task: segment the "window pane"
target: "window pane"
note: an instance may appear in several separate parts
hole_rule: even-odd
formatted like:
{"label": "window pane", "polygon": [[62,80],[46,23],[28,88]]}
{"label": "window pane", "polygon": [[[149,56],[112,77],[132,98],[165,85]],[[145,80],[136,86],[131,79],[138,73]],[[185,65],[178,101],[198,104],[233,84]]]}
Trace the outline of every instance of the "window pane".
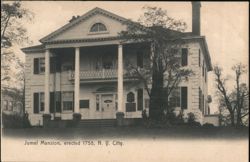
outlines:
{"label": "window pane", "polygon": [[169,103],[171,107],[180,107],[180,88],[175,88],[177,89],[172,90],[170,99],[169,100],[170,103]]}
{"label": "window pane", "polygon": [[73,110],[73,102],[71,101],[63,101],[63,110]]}
{"label": "window pane", "polygon": [[107,31],[107,29],[105,25],[101,23],[97,23],[95,24],[91,27],[90,32],[96,32],[103,31]]}
{"label": "window pane", "polygon": [[80,100],[80,108],[89,108],[89,100]]}
{"label": "window pane", "polygon": [[40,58],[39,61],[39,65],[40,69],[39,67],[40,73],[42,72],[45,72],[45,58]]}
{"label": "window pane", "polygon": [[73,110],[73,105],[74,107],[73,102],[73,97],[74,93],[72,92],[63,92],[62,94],[63,106],[63,110],[71,110],[69,111]]}
{"label": "window pane", "polygon": [[44,93],[42,93],[44,92],[40,93],[40,111],[44,111]]}
{"label": "window pane", "polygon": [[107,30],[105,26],[103,24],[99,23],[98,26],[99,24],[99,31],[106,31]]}
{"label": "window pane", "polygon": [[89,31],[93,32],[97,32],[98,30],[98,26],[99,25],[95,24],[91,27],[91,30]]}

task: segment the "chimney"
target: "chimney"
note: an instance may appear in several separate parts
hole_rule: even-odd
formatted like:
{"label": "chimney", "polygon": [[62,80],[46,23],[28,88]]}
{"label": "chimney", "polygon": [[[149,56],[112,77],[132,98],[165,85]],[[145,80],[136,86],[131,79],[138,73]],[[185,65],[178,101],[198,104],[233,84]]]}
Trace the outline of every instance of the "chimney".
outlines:
{"label": "chimney", "polygon": [[195,35],[200,35],[200,11],[201,3],[198,1],[193,1],[192,4],[192,33]]}

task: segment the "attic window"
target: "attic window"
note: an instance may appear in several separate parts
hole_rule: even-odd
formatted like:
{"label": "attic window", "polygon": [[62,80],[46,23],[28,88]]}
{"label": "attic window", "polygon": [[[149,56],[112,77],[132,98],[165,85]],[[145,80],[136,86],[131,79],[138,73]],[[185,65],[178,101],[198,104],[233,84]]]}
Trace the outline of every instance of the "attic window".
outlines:
{"label": "attic window", "polygon": [[96,23],[93,25],[92,26],[90,30],[90,32],[100,32],[107,31],[107,29],[105,25],[101,23]]}

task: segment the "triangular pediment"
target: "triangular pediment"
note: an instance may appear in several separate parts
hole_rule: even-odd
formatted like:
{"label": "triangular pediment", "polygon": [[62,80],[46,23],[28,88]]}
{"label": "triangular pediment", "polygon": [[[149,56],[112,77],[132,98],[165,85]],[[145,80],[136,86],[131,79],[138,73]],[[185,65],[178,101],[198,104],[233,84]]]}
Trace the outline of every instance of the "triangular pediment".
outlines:
{"label": "triangular pediment", "polygon": [[[126,25],[123,23],[129,20],[124,18],[107,11],[100,8],[94,8],[85,14],[81,16],[76,18],[72,21],[57,30],[46,36],[40,40],[43,44],[43,42],[48,42],[62,40],[86,39],[92,38],[96,38],[101,37],[101,38],[118,36],[118,33],[126,29]],[[101,23],[105,25],[107,29],[106,31],[100,32],[90,32],[91,27],[96,23]]]}

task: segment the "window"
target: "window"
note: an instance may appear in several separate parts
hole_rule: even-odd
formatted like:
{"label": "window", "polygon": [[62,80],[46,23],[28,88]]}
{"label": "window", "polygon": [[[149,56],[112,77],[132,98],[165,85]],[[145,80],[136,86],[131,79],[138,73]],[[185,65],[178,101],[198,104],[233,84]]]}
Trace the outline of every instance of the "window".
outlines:
{"label": "window", "polygon": [[72,92],[63,92],[62,95],[63,111],[73,111],[74,107],[73,96],[74,98],[74,93]]}
{"label": "window", "polygon": [[134,102],[135,101],[135,97],[133,92],[129,92],[127,95],[127,102]]}
{"label": "window", "polygon": [[107,31],[107,29],[105,25],[101,23],[96,23],[91,27],[90,32],[98,32]]}
{"label": "window", "polygon": [[80,108],[89,108],[89,100],[80,100]]}
{"label": "window", "polygon": [[[33,73],[36,74],[43,74],[45,71],[45,58],[34,58],[34,69]],[[60,57],[50,57],[50,73],[59,72],[61,71],[61,68]]]}
{"label": "window", "polygon": [[36,114],[40,113],[44,111],[44,93],[42,92],[38,93],[34,93],[33,96],[34,94],[33,99],[33,110],[34,114]]}
{"label": "window", "polygon": [[127,112],[131,112],[136,111],[136,106],[134,93],[133,92],[129,92],[127,95],[126,111]]}
{"label": "window", "polygon": [[169,99],[169,105],[172,107],[180,107],[180,88],[175,88],[177,89],[173,89],[171,93],[171,95]]}
{"label": "window", "polygon": [[187,66],[188,64],[188,49],[186,48],[182,48],[182,55],[181,58],[182,56],[181,61],[182,66]]}
{"label": "window", "polygon": [[34,74],[40,74],[45,72],[45,58],[34,58]]}
{"label": "window", "polygon": [[143,53],[140,51],[138,51],[137,54],[137,67],[142,68],[143,68]]}
{"label": "window", "polygon": [[186,87],[181,87],[181,108],[183,109],[187,109],[188,105],[188,88]]}

